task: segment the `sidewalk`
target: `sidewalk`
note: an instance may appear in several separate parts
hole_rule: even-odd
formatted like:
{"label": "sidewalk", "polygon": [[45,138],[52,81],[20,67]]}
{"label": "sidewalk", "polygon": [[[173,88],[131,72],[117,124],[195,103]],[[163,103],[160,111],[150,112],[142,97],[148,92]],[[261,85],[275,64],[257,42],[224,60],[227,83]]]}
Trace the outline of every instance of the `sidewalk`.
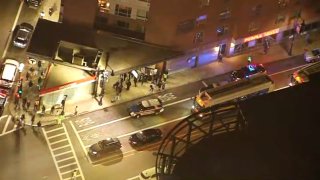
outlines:
{"label": "sidewalk", "polygon": [[[228,73],[231,71],[247,65],[247,56],[252,56],[254,63],[260,63],[265,64],[284,59],[289,57],[287,50],[283,48],[283,45],[279,44],[272,44],[267,55],[263,54],[263,49],[258,49],[254,51],[228,58],[227,57],[223,58],[223,62],[215,61],[209,64],[169,74],[166,84],[166,90],[185,85],[189,83],[213,77],[222,74]],[[150,95],[149,88],[150,82],[141,85],[141,81],[137,83],[137,87],[134,87],[134,82],[128,92],[124,87],[121,95],[121,99],[113,103],[111,101],[115,95],[115,91],[111,86],[120,78],[115,76],[109,78],[106,89],[106,93],[103,99],[103,105],[99,107],[97,99],[89,98],[84,100],[75,102],[67,101],[65,107],[65,116],[59,116],[59,112],[55,113],[55,116],[50,114],[50,107],[46,107],[46,112],[43,116],[41,113],[41,104],[36,116],[34,126],[40,120],[43,126],[48,125],[56,124],[58,119],[62,119],[74,116],[75,108],[77,106],[78,115],[87,113],[105,108],[130,101]],[[307,45],[304,36],[297,37],[293,44],[292,56],[300,55],[304,53],[304,49],[312,49],[320,46],[320,31],[316,31],[311,33],[312,44]],[[25,124],[31,125],[31,118],[32,112],[30,111],[27,113],[22,110],[15,110],[14,103],[9,103],[9,109],[12,115],[19,117],[23,112],[26,116]],[[31,90],[27,91],[25,95],[30,98],[36,98],[38,90],[34,88]],[[159,93],[155,89],[154,94]],[[26,70],[28,67],[25,67]]]}

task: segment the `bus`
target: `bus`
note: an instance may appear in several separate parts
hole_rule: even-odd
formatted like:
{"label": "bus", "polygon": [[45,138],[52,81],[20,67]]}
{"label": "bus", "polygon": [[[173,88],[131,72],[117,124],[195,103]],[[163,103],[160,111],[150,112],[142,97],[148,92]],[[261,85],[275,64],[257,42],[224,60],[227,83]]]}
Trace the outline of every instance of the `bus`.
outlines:
{"label": "bus", "polygon": [[275,87],[274,83],[267,74],[257,74],[257,75],[251,76],[247,78],[236,81],[217,87],[211,86],[207,88],[202,88],[199,92],[194,99],[194,102],[192,108],[192,112],[198,112],[205,108],[222,103],[228,102],[234,100],[243,100],[254,96],[268,93],[274,91]]}
{"label": "bus", "polygon": [[291,86],[299,84],[306,82],[308,82],[310,80],[310,76],[312,75],[320,72],[320,62],[317,62],[310,65],[304,67],[294,72],[291,76],[289,85]]}

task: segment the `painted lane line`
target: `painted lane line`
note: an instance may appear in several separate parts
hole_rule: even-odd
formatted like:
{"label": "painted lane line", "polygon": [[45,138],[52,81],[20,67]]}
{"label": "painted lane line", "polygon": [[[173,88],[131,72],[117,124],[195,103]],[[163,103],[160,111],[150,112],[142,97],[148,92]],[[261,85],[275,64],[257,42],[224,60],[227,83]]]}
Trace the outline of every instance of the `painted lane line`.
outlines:
{"label": "painted lane line", "polygon": [[[71,149],[70,151],[63,152],[58,154],[55,154],[56,157],[60,156],[65,154],[72,153]],[[60,166],[60,168],[61,168],[61,167]]]}
{"label": "painted lane line", "polygon": [[4,115],[0,117],[0,120],[8,116],[9,115]]}
{"label": "painted lane line", "polygon": [[[58,160],[57,161],[58,163],[66,161],[71,159],[75,159],[76,158],[72,156],[70,157]],[[56,154],[55,157],[57,157]]]}
{"label": "painted lane line", "polygon": [[60,180],[62,179],[62,175],[60,173],[58,165],[56,160],[54,154],[50,145],[50,143],[48,139],[48,137],[44,129],[45,128],[41,128],[42,131],[44,136],[45,136],[45,139],[48,145],[50,152],[56,168],[57,169]]}
{"label": "painted lane line", "polygon": [[49,139],[55,138],[60,136],[65,135],[65,133],[61,133],[53,136],[50,136]]}
{"label": "painted lane line", "polygon": [[[114,123],[125,120],[129,118],[131,118],[131,116],[127,116],[125,117],[111,121],[101,124],[94,126],[84,129],[77,131],[76,132],[80,133],[90,130],[100,127]],[[193,98],[194,97],[192,97],[184,99],[174,102],[164,105],[164,107],[172,106],[173,105],[187,101]]]}
{"label": "painted lane line", "polygon": [[[71,149],[72,152],[78,167],[78,170],[80,174],[82,180],[85,180],[85,178],[84,178],[82,170],[79,162],[74,149],[72,145],[71,146],[70,145]],[[64,124],[62,122],[62,125],[66,133],[66,134],[69,144],[71,144],[71,140]]]}
{"label": "painted lane line", "polygon": [[116,120],[110,121],[102,124],[96,125],[98,126],[93,126],[88,128],[77,131],[79,133],[90,130],[103,126],[114,123],[125,120],[131,117],[132,116],[127,116]]}
{"label": "painted lane line", "polygon": [[309,64],[305,64],[303,65],[302,65],[288,69],[281,71],[271,74],[269,74],[269,76],[273,76],[276,75],[290,71],[297,69],[303,68],[304,67],[308,65]]}
{"label": "painted lane line", "polygon": [[[61,140],[53,142],[50,142],[51,145],[54,145],[61,142],[68,141],[68,139],[63,139]],[[48,140],[49,142],[49,139]]]}
{"label": "painted lane line", "polygon": [[187,117],[191,115],[188,115],[178,118],[165,122],[158,124],[156,124],[156,125],[141,129],[141,130],[134,131],[129,133],[118,136],[117,138],[121,138],[132,135],[133,134],[134,134],[147,129],[159,127],[164,125],[178,121],[179,121],[186,118]]}
{"label": "painted lane line", "polygon": [[21,1],[18,11],[16,16],[12,27],[9,34],[8,40],[5,47],[2,57],[2,59],[5,57],[9,46],[11,44],[11,40],[13,33],[13,32],[15,28],[21,12],[24,2],[25,1]]}
{"label": "painted lane line", "polygon": [[3,135],[5,133],[9,124],[9,122],[10,122],[12,117],[10,116],[9,115],[7,119],[4,127],[2,133]]}
{"label": "painted lane line", "polygon": [[69,144],[67,145],[56,148],[52,149],[53,151],[57,151],[57,150],[65,148],[71,146]]}
{"label": "painted lane line", "polygon": [[72,121],[69,121],[70,124],[74,132],[74,133],[76,136],[81,146],[84,153],[88,160],[89,160],[90,164],[92,164],[92,162],[90,158],[90,157],[87,156],[88,153],[85,146],[84,146],[83,142],[80,137],[80,136],[76,130],[75,126],[73,125]]}
{"label": "painted lane line", "polygon": [[202,84],[206,87],[208,87],[207,83],[203,81],[202,80]]}
{"label": "painted lane line", "polygon": [[63,127],[58,127],[60,128],[56,128],[52,130],[46,131],[47,134],[55,131],[63,129]]}
{"label": "painted lane line", "polygon": [[184,102],[192,99],[190,96],[189,98],[187,98],[174,102],[167,104],[162,107],[165,107],[172,106],[173,105]]}

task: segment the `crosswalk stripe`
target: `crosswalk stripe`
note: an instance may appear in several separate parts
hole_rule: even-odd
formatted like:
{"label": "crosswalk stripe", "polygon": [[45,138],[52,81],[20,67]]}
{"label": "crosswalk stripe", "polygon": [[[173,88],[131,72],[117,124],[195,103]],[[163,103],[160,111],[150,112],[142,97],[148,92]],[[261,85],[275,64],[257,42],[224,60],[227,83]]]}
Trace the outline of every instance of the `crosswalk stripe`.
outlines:
{"label": "crosswalk stripe", "polygon": [[7,119],[4,127],[2,133],[3,134],[6,132],[7,128],[12,117],[10,116],[9,115]]}

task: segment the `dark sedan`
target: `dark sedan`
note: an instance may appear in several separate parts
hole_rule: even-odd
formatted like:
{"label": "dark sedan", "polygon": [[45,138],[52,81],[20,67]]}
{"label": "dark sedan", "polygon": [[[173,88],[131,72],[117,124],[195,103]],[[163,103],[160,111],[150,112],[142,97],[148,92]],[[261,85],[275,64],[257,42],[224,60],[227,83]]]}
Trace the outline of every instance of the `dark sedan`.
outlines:
{"label": "dark sedan", "polygon": [[246,66],[241,68],[241,69],[236,70],[231,73],[231,79],[232,81],[236,81],[242,79],[247,78],[253,75],[260,73],[265,73],[266,75],[266,70],[262,64],[250,64]]}
{"label": "dark sedan", "polygon": [[161,140],[162,136],[162,133],[160,129],[154,128],[152,129],[147,129],[134,134],[129,137],[129,143],[133,146],[140,146],[157,141]]}
{"label": "dark sedan", "polygon": [[119,150],[122,146],[118,138],[108,138],[104,140],[102,140],[96,143],[91,145],[89,149],[89,155],[94,157],[98,157],[105,153],[108,153],[113,152]]}

